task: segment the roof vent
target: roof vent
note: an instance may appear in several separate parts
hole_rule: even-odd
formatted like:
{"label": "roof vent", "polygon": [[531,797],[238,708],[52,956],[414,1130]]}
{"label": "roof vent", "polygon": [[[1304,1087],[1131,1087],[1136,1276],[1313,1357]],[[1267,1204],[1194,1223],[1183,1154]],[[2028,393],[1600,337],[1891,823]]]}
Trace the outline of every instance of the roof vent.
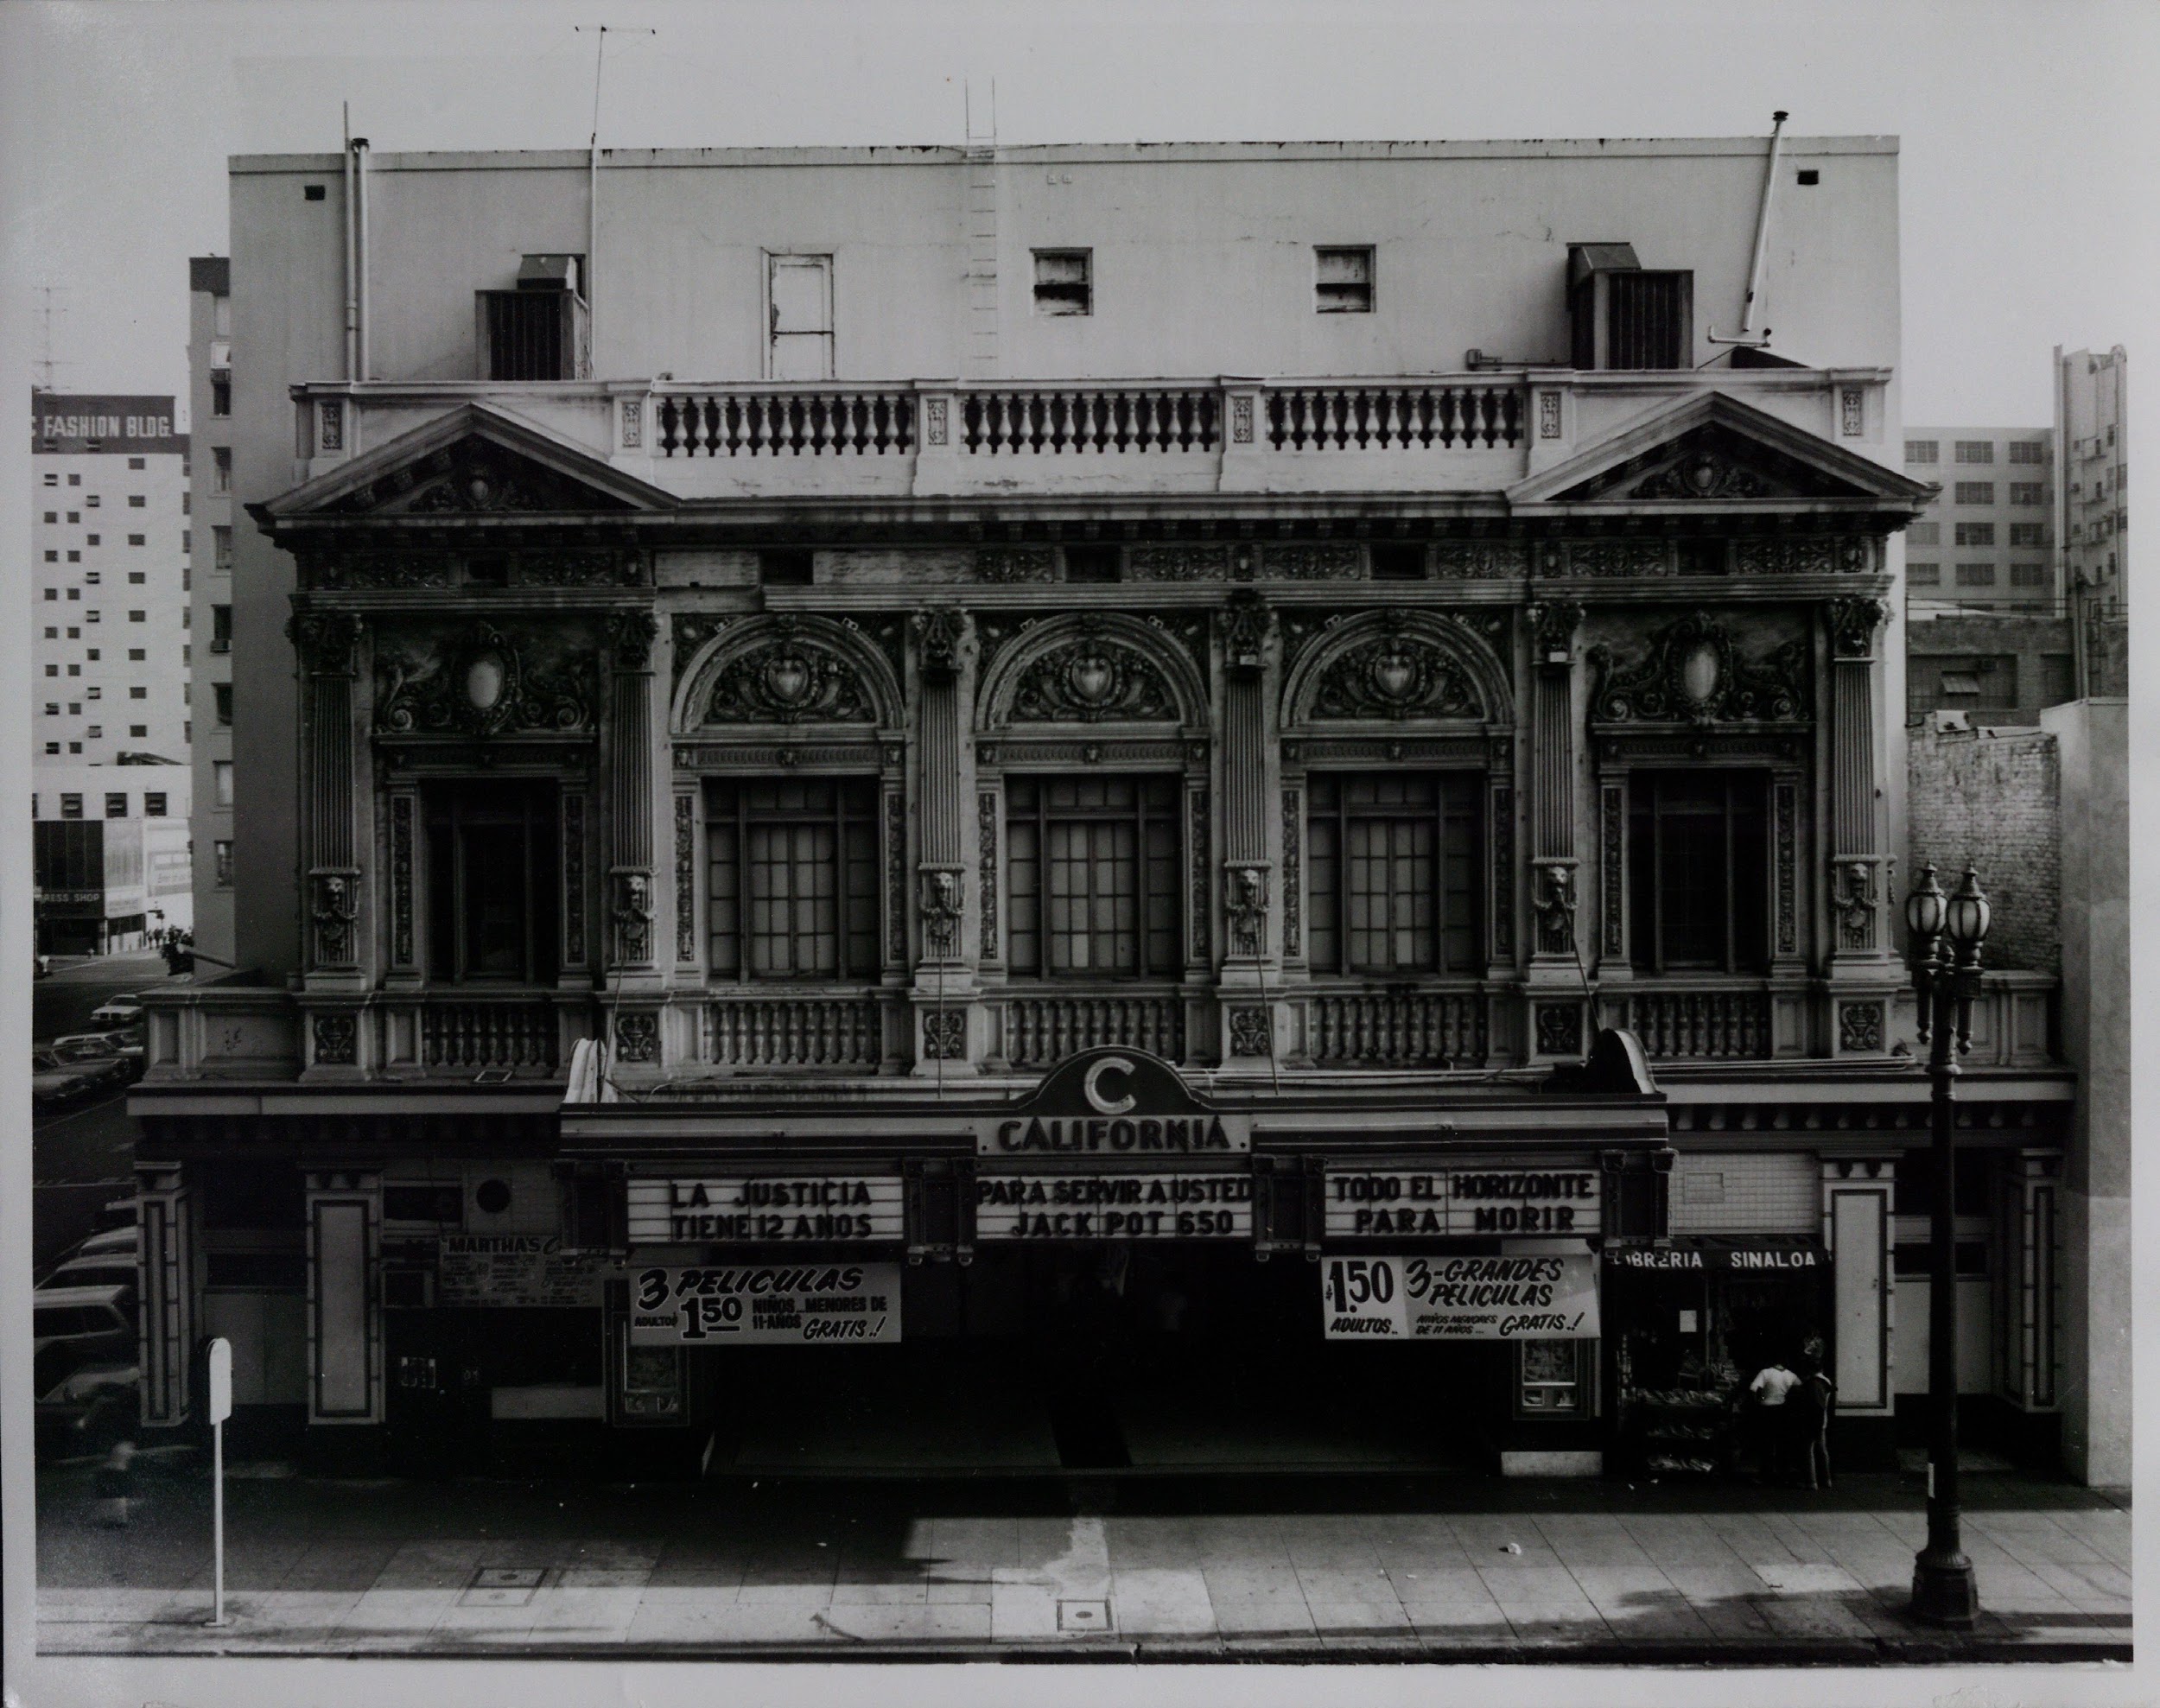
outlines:
{"label": "roof vent", "polygon": [[530,254],[523,257],[517,283],[520,290],[564,290],[577,294],[579,290],[580,257],[571,254]]}

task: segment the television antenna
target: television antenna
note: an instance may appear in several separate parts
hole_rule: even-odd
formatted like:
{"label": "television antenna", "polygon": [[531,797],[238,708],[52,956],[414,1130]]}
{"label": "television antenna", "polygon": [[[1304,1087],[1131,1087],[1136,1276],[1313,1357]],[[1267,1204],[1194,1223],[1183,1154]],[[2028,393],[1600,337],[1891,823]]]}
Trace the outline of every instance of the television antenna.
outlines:
{"label": "television antenna", "polygon": [[37,373],[37,389],[47,391],[56,390],[57,369],[75,365],[73,362],[55,358],[53,352],[53,320],[55,308],[54,296],[67,295],[70,288],[47,284],[39,287],[41,329],[39,358],[33,365]]}
{"label": "television antenna", "polygon": [[592,124],[588,143],[588,241],[583,265],[584,276],[579,282],[586,299],[589,339],[597,346],[597,315],[594,277],[596,271],[597,223],[598,134],[607,36],[640,34],[657,37],[657,29],[603,24],[572,26],[575,33],[589,33],[596,35],[595,73]]}

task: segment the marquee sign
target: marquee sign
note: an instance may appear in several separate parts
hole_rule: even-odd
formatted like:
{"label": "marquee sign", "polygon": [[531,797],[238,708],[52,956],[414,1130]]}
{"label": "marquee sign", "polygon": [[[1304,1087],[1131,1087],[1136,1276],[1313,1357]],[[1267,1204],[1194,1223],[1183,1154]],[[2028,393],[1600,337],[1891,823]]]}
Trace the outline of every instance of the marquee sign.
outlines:
{"label": "marquee sign", "polygon": [[982,1175],[976,1180],[975,1235],[978,1241],[1009,1240],[1138,1240],[1249,1238],[1252,1231],[1252,1178],[1248,1173],[1132,1172],[1125,1173]]}
{"label": "marquee sign", "polygon": [[1321,1267],[1324,1333],[1328,1339],[1405,1340],[1597,1339],[1600,1333],[1595,1259],[1585,1255],[1329,1257]]}
{"label": "marquee sign", "polygon": [[1464,1159],[1438,1167],[1329,1167],[1325,1179],[1325,1231],[1329,1239],[1417,1236],[1589,1235],[1601,1232],[1602,1184],[1596,1168],[1523,1165],[1514,1160]]}
{"label": "marquee sign", "polygon": [[1217,1111],[1195,1097],[1174,1067],[1141,1051],[1111,1048],[1084,1052],[1061,1064],[1045,1076],[1034,1093],[1000,1116],[976,1120],[975,1129],[977,1154],[1010,1159],[1083,1157],[1130,1159],[1248,1152],[1251,1146],[1251,1120],[1246,1114]]}
{"label": "marquee sign", "polygon": [[628,1329],[630,1346],[828,1345],[889,1344],[901,1340],[900,1265],[813,1260],[797,1263],[702,1267],[650,1267],[632,1274]]}
{"label": "marquee sign", "polygon": [[849,1243],[900,1241],[903,1236],[903,1186],[897,1176],[849,1174],[785,1177],[737,1175],[691,1178],[632,1178],[626,1184],[626,1240],[632,1245],[815,1241]]}

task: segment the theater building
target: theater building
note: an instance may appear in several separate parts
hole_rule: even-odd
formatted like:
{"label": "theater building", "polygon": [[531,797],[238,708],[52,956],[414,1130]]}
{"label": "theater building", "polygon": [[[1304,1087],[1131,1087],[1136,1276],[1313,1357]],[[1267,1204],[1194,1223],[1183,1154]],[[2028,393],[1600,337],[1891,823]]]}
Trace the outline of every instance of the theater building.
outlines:
{"label": "theater building", "polygon": [[[1687,1398],[1820,1336],[1848,1459],[1884,1460],[1925,1354],[1924,1277],[1909,1273],[1927,1121],[1897,919],[1904,834],[1900,531],[1934,495],[1902,468],[1894,143],[1757,139],[1607,143],[729,151],[244,158],[232,163],[235,481],[247,514],[232,575],[238,975],[157,1000],[140,1118],[147,1422],[186,1420],[200,1337],[232,1339],[240,1424],[322,1463],[422,1471],[550,1462],[664,1472],[1410,1468],[1575,1473],[1710,1458]],[[2055,1203],[2074,1083],[2051,1054],[2052,980],[1991,976],[1966,1075],[1968,1383],[2006,1433],[2044,1452],[2056,1394]]]}

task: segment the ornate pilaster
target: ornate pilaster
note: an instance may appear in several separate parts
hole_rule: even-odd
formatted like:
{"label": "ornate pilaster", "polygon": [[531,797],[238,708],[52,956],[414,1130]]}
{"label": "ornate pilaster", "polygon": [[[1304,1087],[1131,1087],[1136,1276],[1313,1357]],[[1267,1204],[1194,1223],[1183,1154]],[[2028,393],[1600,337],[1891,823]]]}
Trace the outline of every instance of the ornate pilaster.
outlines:
{"label": "ornate pilaster", "polygon": [[[917,1015],[917,1072],[934,1075],[970,1070],[976,992],[975,955],[994,950],[994,864],[981,849],[981,803],[975,803],[977,846],[970,860],[969,841],[972,779],[965,737],[965,721],[976,647],[973,625],[963,610],[940,606],[918,612],[909,620],[915,649],[916,752],[918,768],[914,907],[920,937],[912,1000]],[[971,865],[976,873],[975,932],[969,936],[968,879]]]}
{"label": "ornate pilaster", "polygon": [[653,797],[651,741],[652,646],[658,625],[650,611],[638,610],[613,613],[607,625],[613,666],[610,706],[610,854],[607,911],[607,962],[616,973],[646,972],[654,967]]}
{"label": "ornate pilaster", "polygon": [[302,774],[300,778],[302,856],[307,876],[307,967],[310,986],[359,984],[362,976],[360,867],[357,859],[356,777],[353,684],[365,625],[355,613],[303,610],[290,619],[286,632],[295,646],[302,678]]}
{"label": "ornate pilaster", "polygon": [[1880,963],[1890,952],[1884,911],[1889,905],[1890,861],[1881,848],[1881,813],[1878,810],[1874,696],[1875,637],[1888,612],[1882,600],[1863,596],[1833,599],[1824,606],[1833,673],[1831,730],[1831,862],[1828,875],[1833,927],[1832,964],[1856,960]]}
{"label": "ornate pilaster", "polygon": [[1530,900],[1534,919],[1534,958],[1563,957],[1572,962],[1575,952],[1576,866],[1574,808],[1574,729],[1572,712],[1573,639],[1584,612],[1579,603],[1563,600],[1534,603],[1525,613],[1530,635],[1532,689],[1531,699],[1533,888]]}
{"label": "ornate pilaster", "polygon": [[1217,1044],[1225,1064],[1267,1062],[1286,1041],[1287,1013],[1274,998],[1281,960],[1299,935],[1286,912],[1280,937],[1275,929],[1275,857],[1270,841],[1280,835],[1285,908],[1290,905],[1286,886],[1298,880],[1299,828],[1280,804],[1269,708],[1274,697],[1270,685],[1276,625],[1274,613],[1260,595],[1247,587],[1234,592],[1219,616],[1222,669],[1220,771],[1222,795],[1221,904],[1224,930],[1218,1007],[1223,1031]]}

